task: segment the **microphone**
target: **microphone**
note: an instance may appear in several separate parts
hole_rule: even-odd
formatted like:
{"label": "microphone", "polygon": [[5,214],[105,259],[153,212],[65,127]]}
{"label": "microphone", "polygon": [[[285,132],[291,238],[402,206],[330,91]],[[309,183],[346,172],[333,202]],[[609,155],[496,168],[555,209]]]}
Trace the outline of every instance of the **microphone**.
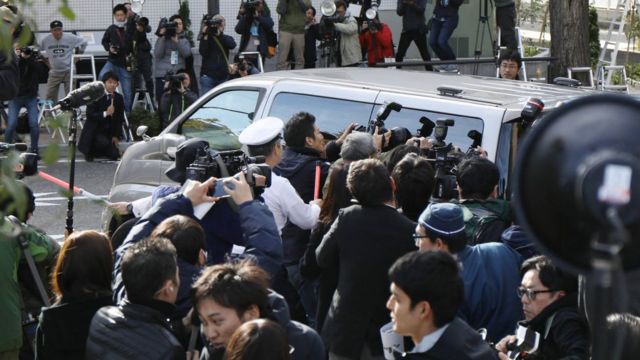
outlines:
{"label": "microphone", "polygon": [[22,152],[27,151],[28,147],[27,144],[23,143],[18,143],[12,144],[4,143],[0,142],[0,151],[9,151],[13,150]]}
{"label": "microphone", "polygon": [[79,88],[70,92],[66,97],[60,100],[54,108],[54,110],[60,109],[67,110],[80,107],[91,103],[99,99],[106,94],[106,90],[104,84],[98,80],[90,83],[86,84]]}

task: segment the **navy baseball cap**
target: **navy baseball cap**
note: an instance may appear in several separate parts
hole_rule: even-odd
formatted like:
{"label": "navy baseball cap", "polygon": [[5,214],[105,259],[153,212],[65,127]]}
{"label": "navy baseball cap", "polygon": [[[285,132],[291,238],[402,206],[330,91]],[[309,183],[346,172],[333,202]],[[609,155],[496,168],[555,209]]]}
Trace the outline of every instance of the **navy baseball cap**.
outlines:
{"label": "navy baseball cap", "polygon": [[432,203],[423,211],[418,220],[419,224],[426,228],[426,232],[432,232],[442,237],[449,237],[457,235],[464,232],[465,226],[463,215],[463,212],[460,206],[452,203]]}
{"label": "navy baseball cap", "polygon": [[50,23],[50,29],[58,28],[62,28],[63,27],[63,23],[62,22],[58,20],[55,20]]}

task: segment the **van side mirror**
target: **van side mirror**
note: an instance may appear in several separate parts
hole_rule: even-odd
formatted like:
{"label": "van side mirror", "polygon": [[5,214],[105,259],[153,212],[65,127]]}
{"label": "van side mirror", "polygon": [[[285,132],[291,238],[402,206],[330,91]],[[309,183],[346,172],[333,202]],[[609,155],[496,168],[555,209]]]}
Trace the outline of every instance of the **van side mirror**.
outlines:
{"label": "van side mirror", "polygon": [[136,130],[136,134],[137,136],[142,138],[145,142],[150,140],[150,136],[146,135],[146,133],[148,130],[148,126],[144,125],[140,125]]}

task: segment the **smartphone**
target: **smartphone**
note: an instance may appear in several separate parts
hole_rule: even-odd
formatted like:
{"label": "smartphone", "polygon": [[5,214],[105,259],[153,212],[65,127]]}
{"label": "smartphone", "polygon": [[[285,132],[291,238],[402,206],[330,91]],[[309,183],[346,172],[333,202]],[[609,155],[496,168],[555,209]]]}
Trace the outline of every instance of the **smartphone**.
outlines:
{"label": "smartphone", "polygon": [[231,178],[221,178],[216,181],[213,188],[213,191],[210,192],[210,196],[221,198],[227,197],[231,196],[229,195],[225,192],[224,187],[225,185],[229,188],[233,190],[235,188],[235,184],[233,182],[227,181]]}

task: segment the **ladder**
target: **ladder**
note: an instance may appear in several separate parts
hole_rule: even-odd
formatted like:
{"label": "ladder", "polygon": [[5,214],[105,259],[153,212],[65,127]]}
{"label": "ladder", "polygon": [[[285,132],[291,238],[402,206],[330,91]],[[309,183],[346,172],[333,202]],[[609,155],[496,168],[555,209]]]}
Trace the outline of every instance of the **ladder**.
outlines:
{"label": "ladder", "polygon": [[586,88],[595,89],[594,77],[593,70],[591,67],[569,67],[567,71],[568,75],[568,78],[572,79],[576,79],[572,75],[579,73],[586,73],[588,78],[589,84],[590,85],[582,86],[580,87]]}
{"label": "ladder", "polygon": [[38,105],[39,107],[38,124],[39,127],[44,122],[45,127],[51,139],[53,139],[56,137],[56,133],[59,133],[62,143],[66,144],[64,133],[62,127],[57,127],[52,130],[45,118],[48,115],[53,118],[57,117],[60,114],[54,109],[55,105],[52,100],[39,100]]}
{"label": "ladder", "polygon": [[[517,51],[523,59],[525,56],[521,33],[519,27],[516,27],[515,29],[517,41]],[[496,47],[496,60],[500,58],[501,51],[506,49],[506,47],[501,46],[501,30],[498,26],[497,30]],[[520,72],[522,73],[522,80],[526,82],[528,81],[526,66],[526,64],[523,60]],[[500,77],[500,64],[497,64],[496,73],[496,77]]]}
{"label": "ladder", "polygon": [[617,4],[613,11],[610,21],[608,31],[600,53],[597,68],[597,78],[600,83],[600,90],[605,91],[612,90],[617,91],[621,90],[621,85],[612,85],[613,76],[615,72],[621,72],[622,79],[624,82],[624,90],[628,92],[626,85],[626,73],[623,67],[616,66],[616,61],[621,41],[624,34],[624,27],[627,14],[630,8],[630,1],[637,1],[635,0],[618,0]]}
{"label": "ladder", "polygon": [[132,105],[132,109],[134,109],[139,105],[151,112],[155,112],[155,107],[150,95],[146,87],[144,80],[141,83],[141,87],[135,90],[135,94]]}
{"label": "ladder", "polygon": [[[88,81],[96,81],[97,75],[94,55],[86,54],[73,54],[71,60],[70,88],[70,90],[74,90],[75,80]],[[91,73],[81,74],[77,74],[76,64],[76,60],[89,60],[91,67]]]}

